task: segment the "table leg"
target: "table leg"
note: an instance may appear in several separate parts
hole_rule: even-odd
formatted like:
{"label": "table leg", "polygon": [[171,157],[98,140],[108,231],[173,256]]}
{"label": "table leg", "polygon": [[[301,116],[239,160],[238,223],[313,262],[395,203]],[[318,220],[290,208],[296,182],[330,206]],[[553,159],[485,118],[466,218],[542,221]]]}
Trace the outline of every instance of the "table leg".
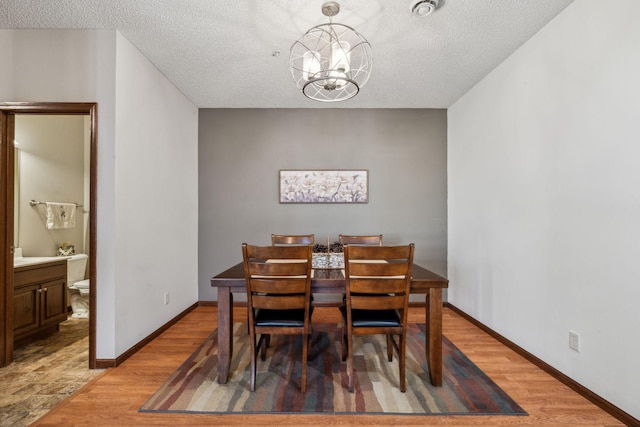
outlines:
{"label": "table leg", "polygon": [[426,319],[427,323],[425,340],[426,356],[431,382],[434,386],[442,386],[442,293],[442,289],[438,288],[431,288],[426,296]]}
{"label": "table leg", "polygon": [[223,384],[227,383],[231,359],[233,352],[233,295],[228,287],[221,287],[218,287],[218,322],[217,326],[218,342],[218,383]]}

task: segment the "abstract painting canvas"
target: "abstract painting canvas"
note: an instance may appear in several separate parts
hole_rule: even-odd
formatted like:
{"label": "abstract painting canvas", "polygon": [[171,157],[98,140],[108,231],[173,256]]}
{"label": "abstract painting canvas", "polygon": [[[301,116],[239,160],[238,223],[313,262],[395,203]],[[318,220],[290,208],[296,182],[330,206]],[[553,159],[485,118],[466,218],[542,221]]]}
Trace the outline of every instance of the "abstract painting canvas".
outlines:
{"label": "abstract painting canvas", "polygon": [[279,180],[280,186],[280,203],[368,203],[368,170],[280,170]]}

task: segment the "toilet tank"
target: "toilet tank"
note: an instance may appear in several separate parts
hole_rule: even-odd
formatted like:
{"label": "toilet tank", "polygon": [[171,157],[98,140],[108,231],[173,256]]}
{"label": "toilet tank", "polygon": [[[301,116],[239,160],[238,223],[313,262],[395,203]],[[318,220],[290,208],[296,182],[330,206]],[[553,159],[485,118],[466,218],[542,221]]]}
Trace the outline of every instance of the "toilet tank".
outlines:
{"label": "toilet tank", "polygon": [[67,261],[67,285],[71,285],[74,283],[85,279],[85,275],[88,256],[87,254],[76,254],[69,257]]}

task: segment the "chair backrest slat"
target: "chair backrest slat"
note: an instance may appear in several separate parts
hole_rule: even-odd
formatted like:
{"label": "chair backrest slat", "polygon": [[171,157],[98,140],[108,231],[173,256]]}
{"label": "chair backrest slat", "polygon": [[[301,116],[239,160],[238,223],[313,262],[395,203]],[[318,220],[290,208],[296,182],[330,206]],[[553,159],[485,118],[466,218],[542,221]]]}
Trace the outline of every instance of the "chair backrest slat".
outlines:
{"label": "chair backrest slat", "polygon": [[349,235],[339,234],[339,240],[341,244],[375,245],[382,246],[382,234],[376,235]]}
{"label": "chair backrest slat", "polygon": [[274,252],[273,246],[265,246],[247,245],[249,250],[248,255],[250,259],[259,259],[263,260],[272,259],[292,259],[306,260],[306,255],[307,247],[309,244],[297,245],[283,246]]}
{"label": "chair backrest slat", "polygon": [[272,295],[252,295],[252,304],[253,308],[274,309],[280,310],[289,309],[305,309],[305,296],[300,294],[296,295],[282,295],[275,297]]}
{"label": "chair backrest slat", "polygon": [[406,285],[406,281],[404,278],[398,279],[393,279],[370,278],[364,279],[354,278],[351,276],[350,285],[351,292],[358,293],[385,294],[389,293],[402,294],[405,292]]}
{"label": "chair backrest slat", "polygon": [[294,276],[307,274],[307,269],[306,260],[284,260],[287,262],[283,262],[279,259],[270,259],[263,262],[258,261],[252,262],[249,266],[249,271],[252,276]]}
{"label": "chair backrest slat", "polygon": [[251,289],[252,293],[290,294],[297,293],[304,293],[306,288],[306,277],[297,279],[285,278],[257,278],[255,277],[251,279]]}
{"label": "chair backrest slat", "polygon": [[404,306],[404,296],[402,295],[379,296],[365,295],[364,296],[352,294],[351,299],[351,305],[352,309],[371,310],[383,310],[396,309],[401,310]]}
{"label": "chair backrest slat", "polygon": [[365,260],[383,260],[389,262],[396,260],[403,260],[407,258],[407,246],[383,246],[379,248],[372,245],[352,245],[350,249],[350,259],[353,261],[360,259]]}
{"label": "chair backrest slat", "polygon": [[350,264],[350,274],[353,276],[394,276],[405,275],[407,272],[407,268],[406,264],[400,263],[391,263],[386,261],[371,263],[367,263],[352,261]]}
{"label": "chair backrest slat", "polygon": [[271,237],[272,241],[272,245],[314,245],[314,234],[304,235],[282,235],[272,234]]}

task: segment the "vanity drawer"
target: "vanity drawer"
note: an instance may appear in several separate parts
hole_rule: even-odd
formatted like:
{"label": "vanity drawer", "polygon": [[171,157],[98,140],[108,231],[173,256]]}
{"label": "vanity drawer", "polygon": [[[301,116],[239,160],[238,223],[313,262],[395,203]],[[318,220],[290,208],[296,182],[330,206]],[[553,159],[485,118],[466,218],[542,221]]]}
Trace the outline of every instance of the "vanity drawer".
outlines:
{"label": "vanity drawer", "polygon": [[14,277],[14,286],[15,288],[50,280],[56,278],[66,278],[67,270],[67,260],[60,260],[47,263],[28,266],[16,267]]}

